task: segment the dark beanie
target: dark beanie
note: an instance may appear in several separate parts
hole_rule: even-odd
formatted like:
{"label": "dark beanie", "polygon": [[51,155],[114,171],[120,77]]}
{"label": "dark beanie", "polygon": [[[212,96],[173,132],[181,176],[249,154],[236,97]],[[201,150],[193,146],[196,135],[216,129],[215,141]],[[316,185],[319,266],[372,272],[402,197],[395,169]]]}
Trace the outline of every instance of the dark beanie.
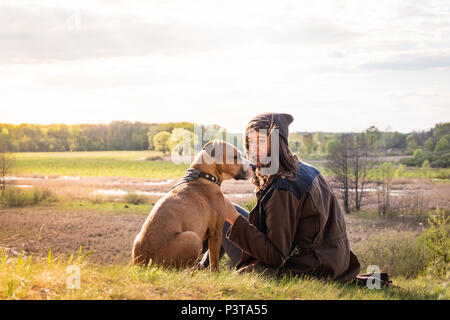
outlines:
{"label": "dark beanie", "polygon": [[259,129],[269,129],[272,125],[279,130],[279,136],[284,138],[287,143],[288,139],[289,132],[288,128],[289,124],[293,122],[293,118],[292,115],[285,113],[274,113],[268,112],[259,115],[250,120],[247,126],[248,129],[252,128]]}

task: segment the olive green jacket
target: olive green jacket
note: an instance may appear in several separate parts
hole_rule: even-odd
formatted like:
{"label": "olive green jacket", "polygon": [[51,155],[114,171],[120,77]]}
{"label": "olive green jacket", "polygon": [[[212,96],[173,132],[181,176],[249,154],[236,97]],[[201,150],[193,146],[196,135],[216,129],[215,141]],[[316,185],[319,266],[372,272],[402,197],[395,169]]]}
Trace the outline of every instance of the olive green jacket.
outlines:
{"label": "olive green jacket", "polygon": [[266,271],[274,275],[293,274],[305,274],[342,282],[347,282],[353,280],[360,270],[360,265],[356,256],[351,252],[347,236],[344,216],[337,199],[331,187],[323,176],[316,168],[300,160],[297,180],[293,181],[283,178],[278,178],[268,187],[257,194],[258,202],[250,213],[248,220],[240,215],[227,233],[227,238],[243,250],[242,256],[237,266],[239,272],[248,271]]}

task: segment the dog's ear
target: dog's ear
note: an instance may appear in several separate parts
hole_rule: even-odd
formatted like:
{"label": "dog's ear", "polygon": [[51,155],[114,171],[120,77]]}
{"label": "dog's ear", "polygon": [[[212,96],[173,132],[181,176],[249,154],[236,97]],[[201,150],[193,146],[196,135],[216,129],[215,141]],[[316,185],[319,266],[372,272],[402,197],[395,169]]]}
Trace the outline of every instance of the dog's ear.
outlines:
{"label": "dog's ear", "polygon": [[216,154],[215,153],[216,146],[215,141],[209,141],[209,142],[205,144],[203,148],[210,157],[214,158]]}

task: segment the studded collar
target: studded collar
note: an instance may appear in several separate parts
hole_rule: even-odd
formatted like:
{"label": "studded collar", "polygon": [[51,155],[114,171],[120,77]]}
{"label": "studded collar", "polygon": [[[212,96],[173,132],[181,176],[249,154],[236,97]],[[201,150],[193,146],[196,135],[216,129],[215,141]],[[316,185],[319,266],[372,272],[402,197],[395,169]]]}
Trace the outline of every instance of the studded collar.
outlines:
{"label": "studded collar", "polygon": [[221,183],[217,177],[213,175],[194,168],[188,168],[184,176],[171,188],[171,190],[183,183],[191,181],[196,180],[201,177],[211,181],[215,183],[220,187]]}

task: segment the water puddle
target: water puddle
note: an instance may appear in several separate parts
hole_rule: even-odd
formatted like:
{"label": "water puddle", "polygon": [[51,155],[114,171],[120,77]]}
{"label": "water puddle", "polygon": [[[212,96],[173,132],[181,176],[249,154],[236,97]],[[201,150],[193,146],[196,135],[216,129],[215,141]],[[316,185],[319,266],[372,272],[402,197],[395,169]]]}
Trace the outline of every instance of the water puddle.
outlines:
{"label": "water puddle", "polygon": [[121,185],[125,183],[139,186],[158,186],[170,184],[178,180],[176,179],[170,179],[166,180],[158,181],[138,182],[125,182],[119,181],[107,182],[106,185]]}
{"label": "water puddle", "polygon": [[[120,196],[124,196],[126,195],[130,192],[122,189],[98,189],[93,192],[94,195],[105,195]],[[160,196],[160,197],[164,196],[168,193],[166,192],[142,191],[132,191],[139,195],[150,196]],[[228,193],[227,196],[230,197],[241,198],[254,197],[254,193]]]}
{"label": "water puddle", "polygon": [[77,180],[85,179],[85,177],[75,176],[62,176],[49,178],[48,176],[41,177],[35,178],[37,177],[21,177],[13,176],[4,177],[6,181],[15,181],[19,180],[28,181],[32,181],[51,180]]}
{"label": "water puddle", "polygon": [[[95,196],[96,195],[107,195],[122,196],[126,195],[130,192],[125,190],[119,189],[98,189],[93,192]],[[152,196],[163,196],[167,193],[163,192],[156,192],[138,191],[132,191],[139,195]]]}

